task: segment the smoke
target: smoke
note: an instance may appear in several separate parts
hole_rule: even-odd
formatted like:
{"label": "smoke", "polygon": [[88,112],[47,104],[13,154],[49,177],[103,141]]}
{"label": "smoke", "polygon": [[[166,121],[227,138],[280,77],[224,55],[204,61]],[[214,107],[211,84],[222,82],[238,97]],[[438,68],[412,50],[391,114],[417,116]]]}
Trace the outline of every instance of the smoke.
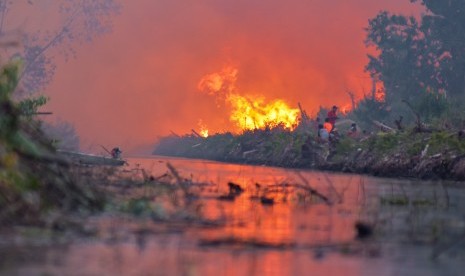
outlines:
{"label": "smoke", "polygon": [[[114,18],[113,33],[77,49],[77,59],[60,63],[53,83],[48,91],[51,98],[48,108],[58,116],[75,124],[83,143],[118,145],[126,148],[154,141],[158,135],[168,135],[172,131],[179,134],[189,133],[192,128],[198,127],[199,121],[212,133],[227,131],[238,127],[230,118],[231,110],[223,100],[231,91],[237,91],[251,99],[252,95],[262,96],[269,102],[280,99],[295,107],[299,101],[309,114],[314,115],[320,106],[343,105],[351,103],[347,91],[353,91],[358,99],[370,91],[371,83],[363,69],[367,61],[364,42],[367,20],[383,9],[415,15],[422,9],[406,0],[339,0],[335,1],[275,0],[203,0],[199,1],[141,0],[125,2],[120,15]],[[210,95],[219,90],[223,99]],[[220,81],[220,73],[229,77]]]}

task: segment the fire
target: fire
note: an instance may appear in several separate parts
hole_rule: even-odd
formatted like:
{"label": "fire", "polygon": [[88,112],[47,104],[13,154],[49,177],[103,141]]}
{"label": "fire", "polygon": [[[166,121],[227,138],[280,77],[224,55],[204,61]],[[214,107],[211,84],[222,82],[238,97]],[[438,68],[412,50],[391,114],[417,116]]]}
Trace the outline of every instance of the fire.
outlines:
{"label": "fire", "polygon": [[341,114],[344,115],[345,115],[349,112],[350,112],[352,108],[351,104],[346,104],[344,105],[339,109]]}
{"label": "fire", "polygon": [[199,120],[198,125],[200,129],[199,133],[202,137],[207,138],[209,135],[209,131],[204,124],[202,120]]}
{"label": "fire", "polygon": [[230,115],[230,120],[236,124],[239,128],[243,130],[262,129],[266,127],[275,127],[281,124],[285,127],[291,129],[295,128],[298,122],[299,109],[290,108],[283,100],[276,100],[266,103],[264,97],[246,97],[236,94],[230,94],[227,99],[232,107],[232,111]]}
{"label": "fire", "polygon": [[200,135],[205,138],[207,138],[209,136],[209,132],[208,129],[201,129],[200,131]]}
{"label": "fire", "polygon": [[229,118],[240,130],[262,129],[268,127],[275,127],[282,124],[285,128],[294,129],[298,122],[299,109],[289,107],[285,101],[278,99],[266,103],[264,96],[243,96],[238,93],[235,85],[237,80],[238,70],[231,66],[226,66],[222,71],[206,75],[202,78],[198,84],[198,89],[203,92],[222,99],[231,106],[231,112]]}
{"label": "fire", "polygon": [[198,85],[198,89],[207,93],[210,95],[214,95],[220,93],[228,94],[233,92],[235,89],[235,83],[237,80],[237,76],[238,70],[230,66],[226,66],[221,72],[209,74],[205,76],[199,81]]}
{"label": "fire", "polygon": [[375,86],[375,90],[376,88],[374,95],[375,100],[379,102],[384,102],[385,100],[385,91],[383,82],[377,82]]}

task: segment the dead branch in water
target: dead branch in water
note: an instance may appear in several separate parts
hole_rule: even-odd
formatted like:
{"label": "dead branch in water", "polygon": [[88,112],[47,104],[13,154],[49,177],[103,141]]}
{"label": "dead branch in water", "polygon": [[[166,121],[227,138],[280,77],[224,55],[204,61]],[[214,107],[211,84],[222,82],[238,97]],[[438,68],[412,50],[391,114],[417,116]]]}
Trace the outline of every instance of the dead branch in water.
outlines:
{"label": "dead branch in water", "polygon": [[295,173],[301,178],[301,179],[305,184],[305,185],[294,183],[295,184],[287,183],[286,183],[270,185],[267,187],[289,187],[298,188],[308,192],[311,194],[316,196],[322,200],[328,205],[332,205],[333,204],[328,197],[321,193],[317,190],[310,186],[307,180],[298,172]]}
{"label": "dead branch in water", "polygon": [[336,195],[338,199],[338,203],[342,203],[343,199],[342,195],[337,191],[333,184],[333,183],[326,173],[323,174],[327,182],[331,189]]}
{"label": "dead branch in water", "polygon": [[173,176],[174,176],[176,180],[178,185],[182,184],[183,180],[176,169],[171,163],[167,162],[166,165],[169,170]]}

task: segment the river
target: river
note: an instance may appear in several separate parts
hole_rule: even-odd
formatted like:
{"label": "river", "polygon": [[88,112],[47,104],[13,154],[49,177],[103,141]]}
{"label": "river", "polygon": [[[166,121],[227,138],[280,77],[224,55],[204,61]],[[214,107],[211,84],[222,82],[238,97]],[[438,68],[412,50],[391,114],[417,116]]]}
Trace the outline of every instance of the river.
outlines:
{"label": "river", "polygon": [[[67,242],[24,244],[19,241],[0,247],[0,274],[5,275],[378,275],[458,275],[465,267],[465,190],[462,183],[442,181],[427,181],[379,178],[361,175],[243,165],[198,160],[152,156],[143,158],[129,158],[129,166],[123,168],[128,172],[142,168],[155,178],[167,172],[167,163],[171,164],[181,176],[195,183],[205,183],[201,199],[202,215],[212,221],[224,220],[225,224],[220,227],[182,227],[174,225],[161,228],[160,223],[149,218],[129,219],[109,212],[89,219],[89,225],[99,225],[97,233],[90,238],[63,239]],[[245,187],[245,192],[233,200],[218,200],[218,196],[227,194],[229,181]],[[359,221],[374,228],[374,234],[366,239],[356,239],[357,232],[354,226]],[[329,204],[316,195],[311,196],[294,187],[309,187],[328,198]],[[266,188],[266,197],[274,199],[274,204],[262,204],[255,196],[263,195]]]}

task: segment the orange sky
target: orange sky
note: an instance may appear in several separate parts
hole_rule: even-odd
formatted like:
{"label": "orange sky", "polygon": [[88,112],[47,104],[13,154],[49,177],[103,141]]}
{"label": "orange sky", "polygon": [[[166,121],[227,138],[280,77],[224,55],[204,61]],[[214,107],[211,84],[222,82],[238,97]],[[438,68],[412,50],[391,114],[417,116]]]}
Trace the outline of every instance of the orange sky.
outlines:
{"label": "orange sky", "polygon": [[56,77],[46,93],[52,98],[46,109],[54,112],[53,116],[73,123],[77,129],[85,149],[97,144],[118,145],[127,150],[141,144],[153,143],[159,135],[169,134],[170,130],[180,134],[190,133],[191,128],[198,129],[199,119],[210,129],[210,133],[232,130],[233,125],[228,118],[228,106],[197,90],[199,79],[208,74],[221,71],[224,66],[231,65],[238,69],[236,88],[238,93],[245,95],[263,95],[268,99],[282,99],[295,108],[300,101],[309,114],[314,114],[319,106],[342,105],[350,102],[346,89],[352,89],[360,97],[371,88],[363,68],[367,61],[364,40],[367,20],[383,9],[411,15],[420,9],[406,0],[332,0],[266,0],[210,0],[188,1],[160,0],[125,1],[120,15],[114,17],[113,32],[89,44],[77,47],[77,58],[64,62],[59,62]]}

